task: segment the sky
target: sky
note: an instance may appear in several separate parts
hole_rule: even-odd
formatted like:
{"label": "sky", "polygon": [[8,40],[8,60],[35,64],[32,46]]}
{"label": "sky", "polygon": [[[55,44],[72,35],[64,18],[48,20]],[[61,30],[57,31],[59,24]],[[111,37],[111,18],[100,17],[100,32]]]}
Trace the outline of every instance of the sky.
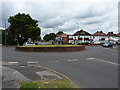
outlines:
{"label": "sky", "polygon": [[[96,32],[97,31],[101,31],[101,30],[106,33],[110,31],[113,31],[114,33],[118,33],[118,0],[35,0],[18,0],[20,1],[14,0],[4,0],[3,2],[2,0],[2,5],[0,4],[2,7],[2,11],[0,8],[1,13],[0,18],[2,20],[2,24],[0,24],[0,28],[4,28],[5,26],[5,20],[9,18],[9,16],[13,16],[17,14],[18,13],[24,13],[28,14],[34,19],[38,20],[39,27],[41,28],[41,36],[43,37],[45,34],[50,33],[56,33],[59,31],[63,31],[64,33],[72,35],[73,34],[77,31],[82,29],[92,34]],[[9,25],[9,23],[7,23],[7,28]]]}

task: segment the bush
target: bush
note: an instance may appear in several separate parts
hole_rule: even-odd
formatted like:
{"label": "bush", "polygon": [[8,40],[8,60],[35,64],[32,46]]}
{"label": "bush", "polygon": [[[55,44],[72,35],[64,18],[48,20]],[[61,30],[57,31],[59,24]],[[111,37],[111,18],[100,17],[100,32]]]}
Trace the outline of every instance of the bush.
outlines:
{"label": "bush", "polygon": [[72,43],[67,43],[67,45],[72,45]]}

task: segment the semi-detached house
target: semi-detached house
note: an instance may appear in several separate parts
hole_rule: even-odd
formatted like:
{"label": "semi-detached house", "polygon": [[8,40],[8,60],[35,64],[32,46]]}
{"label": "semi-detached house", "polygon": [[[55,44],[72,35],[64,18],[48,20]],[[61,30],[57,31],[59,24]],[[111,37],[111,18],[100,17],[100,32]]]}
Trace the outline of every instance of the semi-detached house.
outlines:
{"label": "semi-detached house", "polygon": [[81,31],[78,31],[72,35],[69,35],[68,39],[69,41],[69,43],[76,44],[84,42],[89,42],[90,44],[93,39],[93,36],[89,33],[83,30],[79,30]]}
{"label": "semi-detached house", "polygon": [[104,32],[100,31],[98,31],[93,34],[91,34],[83,30],[79,30],[81,31],[78,31],[72,35],[69,35],[65,34],[61,35],[62,40],[63,38],[64,43],[78,44],[81,43],[86,42],[94,44],[100,44],[106,42],[110,42],[115,43],[119,41],[120,41],[120,32],[119,34],[115,34],[112,32],[108,32],[106,35]]}
{"label": "semi-detached house", "polygon": [[92,33],[93,38],[93,42],[94,44],[98,44],[106,42],[108,39],[108,38],[107,34],[106,34],[101,31],[99,31],[95,32],[93,35]]}

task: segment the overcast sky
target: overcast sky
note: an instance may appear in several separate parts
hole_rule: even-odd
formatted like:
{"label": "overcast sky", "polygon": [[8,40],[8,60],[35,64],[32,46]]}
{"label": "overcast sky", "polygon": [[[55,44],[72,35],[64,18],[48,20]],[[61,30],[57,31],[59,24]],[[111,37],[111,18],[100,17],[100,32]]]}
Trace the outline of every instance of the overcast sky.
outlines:
{"label": "overcast sky", "polygon": [[[4,23],[0,27],[4,28],[5,23],[5,19],[8,19],[10,15],[11,16],[12,16],[20,12],[21,13],[31,14],[30,15],[31,17],[39,21],[39,26],[41,29],[41,33],[43,37],[46,33],[53,33],[51,32],[57,33],[55,32],[61,31],[65,32],[67,34],[73,34],[77,31],[81,29],[87,31],[92,34],[99,30],[101,30],[106,33],[109,31],[114,31],[112,32],[117,33],[118,31],[118,4],[117,0],[112,0],[114,1],[108,0],[106,2],[97,0],[92,0],[91,2],[86,0],[86,2],[82,0],[76,1],[64,1],[60,0],[46,1],[47,2],[43,1],[40,0],[36,2],[24,0],[25,1],[11,1],[9,2],[8,0],[3,2],[2,3],[2,23]],[[99,2],[96,2],[97,1]],[[8,27],[8,24],[7,25]]]}

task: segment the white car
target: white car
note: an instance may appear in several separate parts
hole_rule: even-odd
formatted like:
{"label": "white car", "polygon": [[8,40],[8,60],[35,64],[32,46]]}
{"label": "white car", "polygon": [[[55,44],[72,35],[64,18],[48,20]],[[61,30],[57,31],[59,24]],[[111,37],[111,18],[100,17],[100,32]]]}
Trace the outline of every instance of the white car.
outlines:
{"label": "white car", "polygon": [[94,44],[100,44],[102,43],[98,41],[94,41]]}
{"label": "white car", "polygon": [[35,44],[30,42],[26,42],[22,44],[25,46],[28,45],[35,45]]}
{"label": "white car", "polygon": [[38,42],[38,45],[50,45],[52,43],[50,42]]}

